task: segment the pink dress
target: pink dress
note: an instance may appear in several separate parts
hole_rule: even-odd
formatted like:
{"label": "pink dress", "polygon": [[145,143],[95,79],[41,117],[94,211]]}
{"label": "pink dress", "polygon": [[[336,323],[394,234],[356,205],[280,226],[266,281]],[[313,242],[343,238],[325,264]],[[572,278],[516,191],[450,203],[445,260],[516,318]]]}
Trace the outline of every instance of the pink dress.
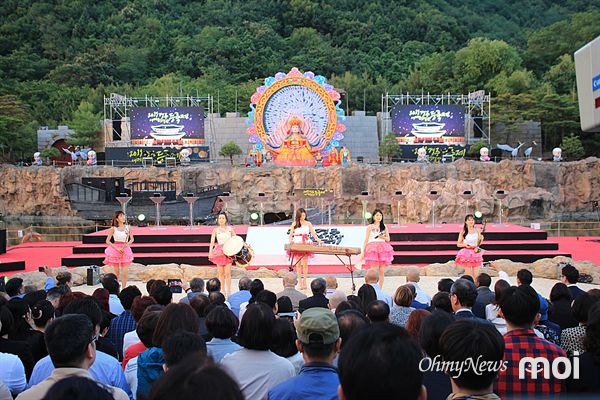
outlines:
{"label": "pink dress", "polygon": [[376,236],[380,233],[378,228],[371,230],[366,248],[365,247],[364,262],[364,267],[368,268],[378,266],[390,265],[393,260],[393,255],[394,251],[391,245],[382,238]]}
{"label": "pink dress", "polygon": [[[294,234],[292,239],[293,243],[306,243],[310,244],[312,241],[309,236],[310,230],[308,226],[303,226],[294,229]],[[312,258],[314,257],[314,253],[299,252],[294,252],[286,251],[289,259],[299,258],[303,256],[307,257]]]}
{"label": "pink dress", "polygon": [[[124,231],[120,231],[117,227],[114,227],[113,240],[114,238],[114,249],[112,246],[108,246],[105,251],[105,258],[103,262],[105,265],[118,266],[130,265],[133,260],[133,254],[131,248],[127,244],[129,236],[129,226],[126,225]],[[118,250],[123,250],[122,252]]]}
{"label": "pink dress", "polygon": [[481,267],[483,263],[483,251],[476,252],[474,248],[475,246],[476,248],[479,236],[477,232],[473,233],[470,233],[465,236],[464,242],[473,248],[462,248],[457,254],[455,261],[458,266],[469,267]]}
{"label": "pink dress", "polygon": [[209,261],[216,265],[222,266],[227,265],[232,263],[232,258],[228,256],[223,253],[223,245],[228,239],[232,237],[231,233],[228,228],[226,231],[222,231],[221,228],[216,228],[217,232],[216,237],[217,243],[215,247],[212,252],[212,257],[209,257]]}

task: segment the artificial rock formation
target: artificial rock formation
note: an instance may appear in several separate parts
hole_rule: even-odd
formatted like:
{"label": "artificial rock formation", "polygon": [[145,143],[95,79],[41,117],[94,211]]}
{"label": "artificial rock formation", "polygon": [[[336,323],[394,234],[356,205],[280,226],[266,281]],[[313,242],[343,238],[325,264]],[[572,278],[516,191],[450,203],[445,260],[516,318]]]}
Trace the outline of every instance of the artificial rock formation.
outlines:
{"label": "artificial rock formation", "polygon": [[259,206],[258,192],[266,192],[266,197],[260,198],[266,211],[291,213],[295,201],[300,206],[319,207],[320,200],[298,201],[293,196],[294,189],[305,188],[333,189],[336,194],[336,220],[341,223],[359,220],[362,209],[361,191],[369,191],[369,208],[382,208],[387,215],[396,215],[396,203],[392,196],[398,189],[409,195],[399,204],[403,222],[413,223],[429,221],[431,204],[425,195],[434,189],[441,194],[436,211],[440,222],[459,222],[465,214],[464,202],[458,195],[467,189],[475,194],[470,206],[479,210],[490,220],[498,215],[498,203],[492,196],[498,188],[509,193],[503,205],[509,221],[519,222],[552,218],[557,213],[583,213],[590,210],[590,201],[597,200],[600,192],[600,159],[589,158],[578,162],[557,163],[530,160],[524,161],[479,162],[462,159],[448,164],[425,164],[407,163],[387,165],[366,165],[354,163],[347,167],[332,167],[317,169],[278,167],[244,168],[210,164],[173,168],[125,168],[76,166],[61,168],[0,166],[0,212],[16,215],[37,215],[70,216],[75,214],[68,202],[65,185],[71,183],[80,183],[83,176],[123,176],[128,181],[176,181],[177,191],[184,193],[208,185],[227,185],[234,196],[227,207],[235,223],[247,222],[248,210],[257,210]]}

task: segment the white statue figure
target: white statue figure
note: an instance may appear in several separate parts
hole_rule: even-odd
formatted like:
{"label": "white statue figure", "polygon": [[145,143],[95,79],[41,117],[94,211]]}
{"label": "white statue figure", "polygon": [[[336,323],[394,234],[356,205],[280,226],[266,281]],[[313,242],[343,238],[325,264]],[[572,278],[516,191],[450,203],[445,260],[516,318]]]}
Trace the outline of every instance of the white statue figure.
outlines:
{"label": "white statue figure", "polygon": [[87,165],[89,165],[93,166],[97,165],[96,152],[93,150],[89,150],[87,153],[87,162],[86,160]]}
{"label": "white statue figure", "polygon": [[42,166],[43,164],[42,158],[41,157],[41,153],[39,152],[35,152],[33,156],[34,160],[32,164],[34,166]]}
{"label": "white statue figure", "polygon": [[554,148],[552,152],[553,156],[553,160],[554,162],[558,162],[562,161],[562,149],[557,147],[555,148]]}
{"label": "white statue figure", "polygon": [[489,149],[486,147],[482,147],[480,150],[480,161],[482,161],[487,162],[485,161],[490,161],[489,153]]}
{"label": "white statue figure", "polygon": [[190,149],[186,148],[182,149],[179,154],[180,160],[181,165],[189,165],[191,161],[190,158],[191,153],[192,153]]}
{"label": "white statue figure", "polygon": [[428,157],[426,153],[426,149],[423,147],[422,147],[418,149],[417,154],[417,159],[416,161],[420,163],[429,163],[429,161]]}

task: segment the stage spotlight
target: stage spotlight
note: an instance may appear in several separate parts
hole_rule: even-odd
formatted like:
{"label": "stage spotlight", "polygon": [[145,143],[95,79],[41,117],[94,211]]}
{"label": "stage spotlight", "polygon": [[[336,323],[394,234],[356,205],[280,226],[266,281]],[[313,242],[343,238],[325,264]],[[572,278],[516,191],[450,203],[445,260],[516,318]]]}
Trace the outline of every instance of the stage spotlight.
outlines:
{"label": "stage spotlight", "polygon": [[147,219],[146,218],[145,214],[139,214],[138,213],[137,218],[139,222],[143,222]]}
{"label": "stage spotlight", "polygon": [[366,220],[370,220],[372,217],[372,213],[370,212],[366,212],[364,213],[364,217]]}
{"label": "stage spotlight", "polygon": [[483,216],[482,212],[480,211],[475,211],[474,216],[476,225],[477,224],[482,224],[483,222],[482,218]]}
{"label": "stage spotlight", "polygon": [[249,218],[250,225],[258,225],[260,220],[260,214],[257,212],[251,212]]}

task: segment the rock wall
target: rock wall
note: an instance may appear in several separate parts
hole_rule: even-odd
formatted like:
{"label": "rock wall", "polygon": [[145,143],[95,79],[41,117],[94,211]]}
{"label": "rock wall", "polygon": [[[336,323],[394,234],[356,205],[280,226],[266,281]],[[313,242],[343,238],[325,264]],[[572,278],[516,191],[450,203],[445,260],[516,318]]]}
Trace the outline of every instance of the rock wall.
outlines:
{"label": "rock wall", "polygon": [[[498,215],[498,202],[492,197],[495,190],[502,189],[510,193],[503,204],[507,219],[517,222],[552,218],[558,213],[574,213],[590,210],[590,201],[600,199],[600,159],[589,158],[578,162],[561,163],[505,160],[499,163],[484,163],[462,159],[450,164],[420,164],[366,165],[353,163],[348,167],[331,167],[322,169],[288,168],[272,166],[252,169],[213,164],[172,169],[166,168],[123,168],[82,166],[63,168],[44,167],[26,168],[0,165],[0,212],[13,215],[71,216],[76,213],[70,208],[64,184],[80,183],[83,176],[124,176],[127,181],[176,181],[178,191],[187,192],[206,185],[227,184],[234,196],[228,207],[235,222],[242,222],[248,210],[256,210],[259,206],[258,192],[267,193],[262,199],[265,211],[292,212],[294,201],[293,190],[299,188],[323,188],[336,190],[336,219],[339,223],[359,220],[362,209],[362,191],[370,191],[368,208],[382,208],[387,215],[396,215],[396,202],[393,198],[394,191],[401,190],[409,196],[399,204],[403,222],[423,222],[429,220],[431,203],[425,195],[431,190],[436,190],[441,194],[436,210],[439,222],[455,222],[461,220],[465,212],[465,202],[457,195],[469,189],[475,194],[470,210],[479,209],[490,219]],[[307,203],[299,202],[299,206],[320,206],[318,199]]]}

